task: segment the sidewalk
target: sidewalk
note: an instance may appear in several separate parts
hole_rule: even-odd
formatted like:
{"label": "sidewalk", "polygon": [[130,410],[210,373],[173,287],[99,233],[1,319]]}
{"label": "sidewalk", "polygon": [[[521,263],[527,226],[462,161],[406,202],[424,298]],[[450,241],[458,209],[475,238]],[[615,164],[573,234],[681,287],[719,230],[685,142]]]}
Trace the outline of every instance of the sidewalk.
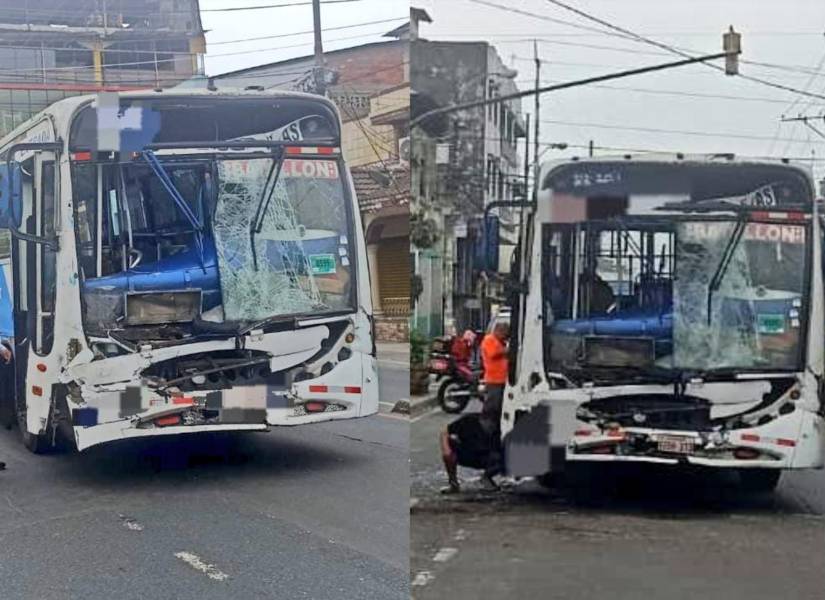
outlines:
{"label": "sidewalk", "polygon": [[377,354],[379,362],[396,363],[409,366],[409,344],[396,342],[377,342]]}
{"label": "sidewalk", "polygon": [[438,386],[431,377],[430,381],[428,393],[420,395],[414,395],[410,397],[410,417],[416,417],[430,410],[434,407],[438,405],[437,395]]}

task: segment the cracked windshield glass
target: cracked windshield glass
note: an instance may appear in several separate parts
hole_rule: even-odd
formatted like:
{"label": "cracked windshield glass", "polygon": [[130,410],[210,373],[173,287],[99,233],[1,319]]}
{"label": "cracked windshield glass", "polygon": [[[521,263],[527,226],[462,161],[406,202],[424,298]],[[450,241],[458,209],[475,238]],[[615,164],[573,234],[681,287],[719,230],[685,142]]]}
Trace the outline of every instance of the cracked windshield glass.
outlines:
{"label": "cracked windshield glass", "polygon": [[277,167],[273,159],[239,159],[218,161],[218,195],[214,221],[215,240],[220,271],[225,316],[226,320],[253,320],[314,310],[335,310],[350,306],[351,263],[348,253],[348,236],[345,204],[338,164],[332,160],[284,159],[275,187],[268,186],[270,170]]}

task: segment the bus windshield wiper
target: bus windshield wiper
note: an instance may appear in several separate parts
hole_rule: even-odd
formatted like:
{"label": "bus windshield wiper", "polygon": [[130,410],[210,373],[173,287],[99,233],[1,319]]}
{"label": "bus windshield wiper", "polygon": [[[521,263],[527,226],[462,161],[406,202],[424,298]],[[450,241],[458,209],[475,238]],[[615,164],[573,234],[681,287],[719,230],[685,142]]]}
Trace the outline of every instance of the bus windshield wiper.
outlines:
{"label": "bus windshield wiper", "polygon": [[744,211],[737,222],[733,232],[724,249],[719,263],[716,268],[708,286],[707,301],[707,320],[709,326],[712,320],[712,301],[714,292],[719,289],[735,251],[744,233],[748,220],[748,214]]}
{"label": "bus windshield wiper", "polygon": [[279,179],[284,160],[284,151],[283,147],[273,148],[272,164],[267,175],[267,178],[257,205],[255,215],[250,224],[250,243],[254,270],[258,270],[257,250],[255,244],[255,238],[257,234],[261,232],[265,216]]}
{"label": "bus windshield wiper", "polygon": [[333,311],[322,311],[322,306],[318,312],[304,312],[285,315],[275,315],[247,324],[238,331],[238,335],[242,335],[270,324],[282,322],[294,322],[294,327],[297,327],[298,321],[302,319],[313,318],[333,317],[341,315],[351,314],[355,311],[348,309]]}

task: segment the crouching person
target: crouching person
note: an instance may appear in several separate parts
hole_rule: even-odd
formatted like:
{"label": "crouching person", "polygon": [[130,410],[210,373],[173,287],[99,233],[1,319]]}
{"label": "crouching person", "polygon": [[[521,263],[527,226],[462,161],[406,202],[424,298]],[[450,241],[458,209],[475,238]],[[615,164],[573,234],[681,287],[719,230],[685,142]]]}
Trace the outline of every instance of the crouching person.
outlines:
{"label": "crouching person", "polygon": [[448,479],[448,486],[441,489],[442,493],[460,493],[460,484],[457,474],[457,467],[460,466],[484,471],[482,481],[485,489],[491,491],[499,489],[492,477],[500,472],[500,441],[497,434],[499,428],[483,413],[470,413],[462,416],[453,422],[441,433],[440,442],[443,462]]}

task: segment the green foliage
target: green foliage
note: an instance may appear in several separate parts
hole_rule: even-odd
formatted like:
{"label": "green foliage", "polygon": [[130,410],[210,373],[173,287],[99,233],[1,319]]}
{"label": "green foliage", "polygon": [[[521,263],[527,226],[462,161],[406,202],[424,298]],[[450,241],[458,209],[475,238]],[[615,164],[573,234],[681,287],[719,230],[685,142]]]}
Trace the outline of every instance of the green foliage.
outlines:
{"label": "green foliage", "polygon": [[424,364],[428,353],[429,341],[424,335],[415,329],[412,329],[410,333],[409,344],[410,342],[410,361],[412,366],[420,366]]}

